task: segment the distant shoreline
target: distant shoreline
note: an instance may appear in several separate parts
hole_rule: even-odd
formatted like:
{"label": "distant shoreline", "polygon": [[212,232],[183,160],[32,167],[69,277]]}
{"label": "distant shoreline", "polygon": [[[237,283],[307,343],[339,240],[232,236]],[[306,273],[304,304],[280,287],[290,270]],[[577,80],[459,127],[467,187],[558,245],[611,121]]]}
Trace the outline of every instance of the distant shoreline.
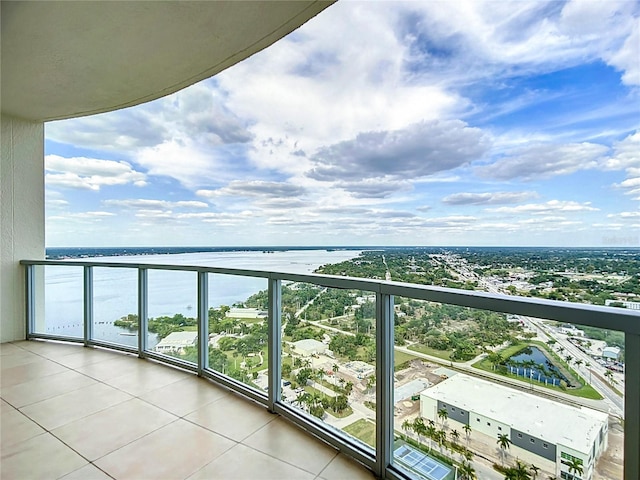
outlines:
{"label": "distant shoreline", "polygon": [[500,247],[496,246],[231,246],[215,247],[199,246],[157,247],[52,247],[46,248],[46,258],[54,260],[65,259],[116,256],[130,256],[219,252],[258,252],[269,253],[289,251],[310,251],[314,250],[335,251],[371,251],[380,250],[385,251],[416,250],[446,250],[455,252],[463,250],[506,251],[582,251],[630,251],[637,252],[639,247],[608,246],[592,247],[511,246]]}

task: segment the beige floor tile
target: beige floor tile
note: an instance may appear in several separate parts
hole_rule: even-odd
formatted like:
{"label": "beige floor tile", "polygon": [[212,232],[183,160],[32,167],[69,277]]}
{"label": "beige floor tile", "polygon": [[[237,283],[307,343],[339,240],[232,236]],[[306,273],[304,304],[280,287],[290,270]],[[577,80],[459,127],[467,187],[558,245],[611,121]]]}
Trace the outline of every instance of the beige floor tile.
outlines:
{"label": "beige floor tile", "polygon": [[9,446],[26,440],[46,432],[43,429],[16,409],[4,408],[0,420],[0,445],[3,450]]}
{"label": "beige floor tile", "polygon": [[256,404],[237,395],[231,394],[205,406],[188,415],[186,419],[213,431],[237,441],[241,441],[270,422],[279,417],[268,412],[265,407]]}
{"label": "beige floor tile", "polygon": [[3,450],[1,458],[2,472],[2,479],[18,479],[22,480],[37,479],[55,479],[74,471],[87,464],[86,460],[48,433],[45,433],[19,443],[14,444]]}
{"label": "beige floor tile", "polygon": [[49,360],[43,359],[42,359],[25,364],[9,368],[3,369],[0,379],[0,386],[4,388],[26,382],[36,379],[70,370],[65,367]]}
{"label": "beige floor tile", "polygon": [[314,480],[314,475],[289,464],[239,443],[190,477],[189,480],[208,480],[212,479],[239,480],[255,479],[266,480]]}
{"label": "beige floor tile", "polygon": [[320,474],[320,477],[326,480],[373,480],[376,478],[373,473],[365,467],[354,460],[343,454],[338,454],[331,462]]}
{"label": "beige floor tile", "polygon": [[173,479],[180,479],[185,478],[194,473],[231,448],[235,443],[223,437],[183,420],[178,420],[94,462],[101,469],[118,480]]}
{"label": "beige floor tile", "polygon": [[155,367],[144,360],[131,356],[121,355],[123,356],[112,357],[100,362],[90,364],[75,368],[77,372],[82,373],[95,379],[101,381],[105,381],[113,378],[130,374],[137,371]]}
{"label": "beige floor tile", "polygon": [[138,399],[135,398],[80,419],[53,430],[51,433],[89,460],[93,461],[126,445],[159,428],[177,420],[177,417]]}
{"label": "beige floor tile", "polygon": [[207,380],[199,378],[195,376],[190,377],[170,384],[151,391],[141,396],[140,398],[174,414],[180,416],[186,415],[210,403],[228,395],[228,391]]}
{"label": "beige floor tile", "polygon": [[3,343],[1,344],[0,345],[0,356],[10,355],[15,354],[22,352],[25,350],[21,348],[19,343]]}
{"label": "beige floor tile", "polygon": [[22,408],[21,411],[49,431],[69,423],[130,399],[130,395],[116,389],[103,384],[99,383],[75,390],[66,394],[60,395]]}
{"label": "beige floor tile", "polygon": [[317,475],[322,471],[337,454],[336,450],[279,417],[244,440],[244,444]]}
{"label": "beige floor tile", "polygon": [[79,388],[85,387],[96,383],[95,380],[74,371],[68,370],[63,372],[0,389],[0,396],[16,408],[20,408],[52,397],[70,392]]}
{"label": "beige floor tile", "polygon": [[18,349],[18,352],[12,354],[8,354],[0,356],[0,369],[4,370],[10,368],[38,361],[43,359],[42,357],[34,353],[20,349]]}
{"label": "beige floor tile", "polygon": [[87,365],[108,360],[112,358],[120,358],[125,355],[118,352],[110,352],[102,349],[86,348],[82,348],[81,350],[67,355],[56,357],[54,360],[59,363],[70,368],[76,368]]}
{"label": "beige floor tile", "polygon": [[78,352],[85,347],[79,343],[70,343],[46,341],[39,341],[25,341],[18,344],[21,348],[38,354],[48,358],[54,359],[66,355]]}
{"label": "beige floor tile", "polygon": [[139,396],[156,389],[193,376],[194,375],[166,366],[149,364],[144,368],[137,368],[131,373],[104,380],[104,382],[114,387],[136,396]]}
{"label": "beige floor tile", "polygon": [[112,478],[92,464],[88,464],[83,467],[60,478],[60,480],[111,480]]}

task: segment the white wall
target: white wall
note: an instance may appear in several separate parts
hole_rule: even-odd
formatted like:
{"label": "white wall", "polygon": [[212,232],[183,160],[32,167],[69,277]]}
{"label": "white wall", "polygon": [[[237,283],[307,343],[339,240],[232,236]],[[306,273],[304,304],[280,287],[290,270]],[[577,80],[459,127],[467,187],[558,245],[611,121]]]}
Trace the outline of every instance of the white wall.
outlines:
{"label": "white wall", "polygon": [[18,262],[22,259],[43,259],[45,252],[44,200],[44,123],[26,121],[2,114],[0,134],[0,322],[0,342],[25,339],[25,320],[24,271]]}

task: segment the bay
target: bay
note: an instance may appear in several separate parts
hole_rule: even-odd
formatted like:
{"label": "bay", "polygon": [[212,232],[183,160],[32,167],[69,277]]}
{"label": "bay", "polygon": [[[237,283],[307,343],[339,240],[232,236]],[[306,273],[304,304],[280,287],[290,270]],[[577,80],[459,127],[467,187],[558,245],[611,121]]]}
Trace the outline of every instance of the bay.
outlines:
{"label": "bay", "polygon": [[[284,251],[236,251],[82,258],[83,261],[125,263],[139,263],[202,266],[283,272],[303,274],[312,272],[322,265],[341,262],[358,256],[361,251],[349,250],[288,250]],[[113,268],[96,266],[93,270],[94,328],[94,339],[133,346],[137,345],[137,337],[126,330],[113,325],[114,321],[128,314],[136,314],[138,309],[137,272],[135,268]],[[44,307],[44,313],[36,311],[37,332],[83,338],[83,267],[45,266],[44,271],[44,302],[36,300],[36,309]],[[148,311],[150,317],[169,316],[179,313],[194,318],[197,314],[197,273],[163,270],[148,270]],[[245,301],[251,295],[267,288],[267,279],[243,277],[234,275],[209,274],[209,306],[215,308]],[[158,342],[154,335],[149,335],[149,345],[150,349]]]}

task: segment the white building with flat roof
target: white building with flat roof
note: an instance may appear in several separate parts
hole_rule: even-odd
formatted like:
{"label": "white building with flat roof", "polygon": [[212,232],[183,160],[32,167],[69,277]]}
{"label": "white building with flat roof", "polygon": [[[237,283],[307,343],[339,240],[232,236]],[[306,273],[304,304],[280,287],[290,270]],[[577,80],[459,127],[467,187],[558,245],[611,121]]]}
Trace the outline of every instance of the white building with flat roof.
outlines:
{"label": "white building with flat roof", "polygon": [[[555,469],[555,476],[564,479],[591,479],[594,471],[595,461],[607,447],[608,415],[585,407],[575,407],[463,374],[458,374],[422,392],[420,409],[421,417],[439,422],[438,412],[444,408],[448,414],[447,422],[456,422],[452,428],[459,428],[463,425],[469,425],[473,432],[478,432],[496,440],[500,434],[506,434],[511,442],[510,454],[530,463],[541,465],[546,469]],[[569,463],[575,459],[583,465],[583,473],[575,477],[569,473]]]}
{"label": "white building with flat roof", "polygon": [[303,339],[292,344],[295,352],[299,355],[306,356],[310,356],[325,353],[328,349],[327,345],[317,340],[313,339]]}
{"label": "white building with flat roof", "polygon": [[195,347],[197,344],[197,332],[193,331],[181,331],[179,332],[173,332],[161,340],[155,347],[155,351],[162,353],[176,353],[183,354],[187,347]]}

